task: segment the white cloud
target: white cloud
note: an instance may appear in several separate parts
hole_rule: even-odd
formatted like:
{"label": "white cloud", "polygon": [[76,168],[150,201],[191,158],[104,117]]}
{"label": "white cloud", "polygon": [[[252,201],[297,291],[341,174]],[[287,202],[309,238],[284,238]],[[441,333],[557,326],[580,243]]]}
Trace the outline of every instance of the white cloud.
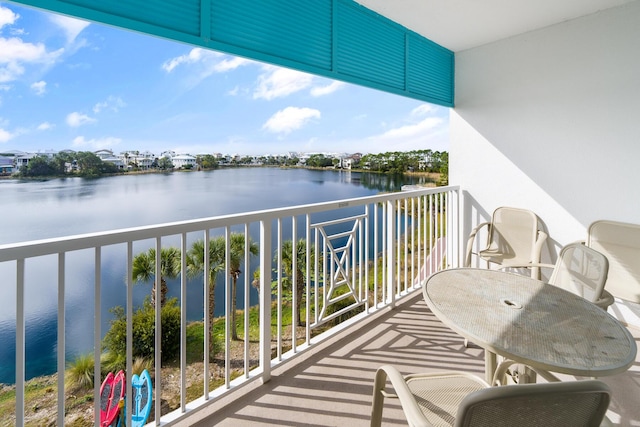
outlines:
{"label": "white cloud", "polygon": [[442,124],[443,120],[437,117],[429,117],[417,123],[407,125],[388,130],[385,133],[375,138],[395,140],[393,139],[412,138],[424,136],[430,131]]}
{"label": "white cloud", "polygon": [[193,48],[188,54],[182,55],[171,59],[162,64],[162,68],[166,71],[170,73],[177,67],[182,64],[190,64],[199,62],[206,56],[210,55],[215,57],[220,55],[219,53],[205,50],[201,48]]}
{"label": "white cloud", "polygon": [[48,53],[43,43],[34,44],[25,42],[18,38],[0,38],[0,83],[9,82],[15,80],[25,72],[24,63],[34,64],[38,63],[48,65],[53,64],[58,57],[65,51],[62,49]]}
{"label": "white cloud", "polygon": [[264,124],[262,128],[270,132],[283,134],[287,134],[302,127],[312,119],[315,118],[319,119],[322,116],[319,110],[308,108],[288,107],[277,112]]}
{"label": "white cloud", "polygon": [[247,59],[227,55],[217,52],[200,48],[194,48],[187,54],[172,58],[163,63],[162,67],[167,73],[171,73],[179,67],[185,67],[186,72],[186,76],[183,83],[188,89],[194,88],[207,78],[216,73],[225,73],[240,67],[254,62]]}
{"label": "white cloud", "polygon": [[431,113],[435,113],[437,108],[433,105],[429,104],[422,104],[412,110],[411,112],[411,116],[414,117],[423,117]]}
{"label": "white cloud", "polygon": [[90,117],[86,115],[77,112],[73,112],[68,114],[66,118],[66,123],[71,127],[78,127],[85,124],[96,122],[96,119]]}
{"label": "white cloud", "polygon": [[35,94],[41,96],[46,92],[46,87],[47,83],[44,81],[40,81],[32,84],[31,87]]}
{"label": "white cloud", "polygon": [[53,128],[54,126],[48,122],[44,122],[37,126],[37,130],[43,131],[48,130]]}
{"label": "white cloud", "polygon": [[230,56],[217,52],[200,48],[193,48],[189,53],[169,59],[162,64],[162,68],[169,73],[181,65],[186,65],[201,64],[205,65],[206,72],[209,75],[215,72],[222,73],[233,70],[243,65],[253,62],[243,58]]}
{"label": "white cloud", "polygon": [[312,88],[310,92],[312,96],[317,97],[327,95],[332,93],[336,91],[345,86],[345,82],[334,81],[328,85],[324,86],[317,86]]}
{"label": "white cloud", "polygon": [[222,73],[233,70],[241,66],[252,63],[253,62],[245,58],[235,57],[229,57],[231,58],[226,58],[219,62],[215,65],[214,70],[220,73]]}
{"label": "white cloud", "polygon": [[121,138],[112,137],[108,137],[95,139],[86,140],[83,135],[78,137],[74,138],[72,142],[72,146],[79,148],[89,148],[93,150],[105,149],[113,147],[118,145],[122,142]]}
{"label": "white cloud", "polygon": [[73,43],[77,37],[90,23],[86,21],[84,21],[66,16],[52,14],[50,16],[50,20],[64,31],[69,44]]}
{"label": "white cloud", "polygon": [[0,29],[6,25],[11,25],[15,23],[20,16],[9,9],[0,5]]}
{"label": "white cloud", "polygon": [[253,99],[264,99],[269,100],[280,97],[284,97],[299,91],[303,90],[311,85],[313,80],[313,76],[308,74],[297,71],[284,68],[280,68],[273,66],[265,66],[263,74],[259,76],[256,89],[253,95]]}
{"label": "white cloud", "polygon": [[2,128],[0,128],[0,143],[5,143],[12,139],[15,135],[6,130]]}
{"label": "white cloud", "polygon": [[97,114],[103,110],[108,109],[114,112],[119,112],[119,109],[126,107],[127,104],[119,97],[110,96],[103,102],[97,103],[93,108],[93,112]]}

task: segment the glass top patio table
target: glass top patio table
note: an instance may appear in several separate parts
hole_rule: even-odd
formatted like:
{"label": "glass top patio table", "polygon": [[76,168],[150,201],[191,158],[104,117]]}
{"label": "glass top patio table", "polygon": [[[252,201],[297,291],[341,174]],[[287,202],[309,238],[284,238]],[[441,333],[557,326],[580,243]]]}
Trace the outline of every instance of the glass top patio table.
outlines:
{"label": "glass top patio table", "polygon": [[[522,275],[486,269],[462,268],[441,271],[428,278],[423,288],[423,294],[426,302],[432,311],[442,322],[461,335],[490,352],[543,371],[590,377],[602,377],[626,371],[634,363],[637,350],[633,337],[624,325],[600,308],[585,299],[559,288]],[[495,355],[493,365],[488,361],[486,375],[489,382],[493,381]]]}

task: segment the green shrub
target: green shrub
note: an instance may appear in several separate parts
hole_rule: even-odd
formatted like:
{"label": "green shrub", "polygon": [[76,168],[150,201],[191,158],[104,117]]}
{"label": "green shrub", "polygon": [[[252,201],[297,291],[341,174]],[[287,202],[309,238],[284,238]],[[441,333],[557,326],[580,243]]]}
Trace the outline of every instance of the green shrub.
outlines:
{"label": "green shrub", "polygon": [[66,386],[69,388],[91,388],[94,384],[94,362],[93,353],[82,355],[80,355],[74,359],[74,361],[69,363],[66,372]]}
{"label": "green shrub", "polygon": [[[132,320],[133,338],[133,345],[132,352],[134,358],[144,358],[153,360],[155,353],[155,310],[147,298],[141,307],[134,312]],[[177,299],[173,298],[167,301],[161,310],[162,328],[161,348],[163,361],[174,360],[179,355],[180,341],[180,309],[177,304]],[[121,362],[126,354],[126,316],[123,307],[119,306],[110,310],[116,315],[103,341],[103,346],[111,355],[112,360],[116,363]]]}

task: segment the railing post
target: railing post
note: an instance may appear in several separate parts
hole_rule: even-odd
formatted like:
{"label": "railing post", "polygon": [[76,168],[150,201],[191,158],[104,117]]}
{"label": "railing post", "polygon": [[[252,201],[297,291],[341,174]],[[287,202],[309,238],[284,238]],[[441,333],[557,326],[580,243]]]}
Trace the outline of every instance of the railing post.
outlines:
{"label": "railing post", "polygon": [[260,364],[262,371],[262,382],[265,383],[270,380],[271,364],[271,262],[271,219],[263,220],[260,221],[260,240],[261,244],[260,251],[260,330]]}
{"label": "railing post", "polygon": [[387,302],[392,309],[395,305],[396,293],[396,261],[395,250],[396,230],[395,221],[396,211],[395,200],[388,200],[387,202],[386,217],[387,225],[386,229],[387,233],[385,250],[387,254],[386,258],[387,288]]}

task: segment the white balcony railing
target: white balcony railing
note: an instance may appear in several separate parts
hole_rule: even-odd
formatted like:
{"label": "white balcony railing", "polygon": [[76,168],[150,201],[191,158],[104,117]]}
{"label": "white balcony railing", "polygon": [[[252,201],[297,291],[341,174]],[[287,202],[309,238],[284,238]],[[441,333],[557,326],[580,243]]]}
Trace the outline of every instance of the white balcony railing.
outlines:
{"label": "white balcony railing", "polygon": [[[181,320],[179,344],[180,392],[179,403],[168,409],[156,404],[152,416],[158,424],[171,424],[237,386],[255,379],[269,380],[272,366],[282,363],[297,353],[311,348],[329,334],[384,307],[393,306],[396,300],[416,290],[427,276],[450,265],[456,266],[459,255],[459,188],[441,187],[287,208],[261,211],[196,220],[0,246],[0,266],[9,266],[15,279],[16,345],[15,363],[16,381],[16,425],[25,424],[25,368],[29,362],[25,357],[25,330],[30,318],[25,315],[25,279],[40,258],[55,259],[48,273],[57,283],[57,425],[64,425],[66,348],[65,317],[68,312],[65,290],[78,253],[83,253],[82,266],[92,269],[93,305],[93,334],[94,378],[100,378],[103,329],[101,322],[105,309],[101,296],[110,284],[105,282],[106,272],[114,263],[104,261],[115,252],[125,264],[127,337],[126,366],[127,378],[131,377],[133,366],[132,318],[135,306],[132,274],[135,255],[155,248],[155,278],[162,276],[161,248],[176,246],[180,255],[179,275]],[[187,377],[187,332],[188,287],[199,286],[204,325],[212,321],[208,310],[211,274],[200,274],[196,280],[187,274],[195,266],[191,262],[193,243],[202,239],[204,253],[210,253],[216,236],[224,241],[224,258],[218,286],[224,286],[224,336],[216,349],[205,326],[202,366],[204,379],[215,377],[214,372],[221,372],[223,386],[214,387],[204,380],[196,398],[186,392],[192,386]],[[161,311],[158,303],[155,309],[154,399],[171,399],[162,388]],[[251,299],[253,281],[258,284],[259,339],[250,337]],[[232,340],[232,313],[235,309],[230,291],[236,279],[244,299],[238,312],[238,340]],[[234,252],[234,238],[239,235],[244,243],[239,259]],[[203,256],[202,271],[214,269],[212,258]],[[94,381],[93,402],[100,402],[100,381]],[[131,407],[131,383],[126,383],[126,406]],[[95,425],[99,427],[99,406],[94,404]],[[161,301],[161,286],[156,286],[155,301]]]}

